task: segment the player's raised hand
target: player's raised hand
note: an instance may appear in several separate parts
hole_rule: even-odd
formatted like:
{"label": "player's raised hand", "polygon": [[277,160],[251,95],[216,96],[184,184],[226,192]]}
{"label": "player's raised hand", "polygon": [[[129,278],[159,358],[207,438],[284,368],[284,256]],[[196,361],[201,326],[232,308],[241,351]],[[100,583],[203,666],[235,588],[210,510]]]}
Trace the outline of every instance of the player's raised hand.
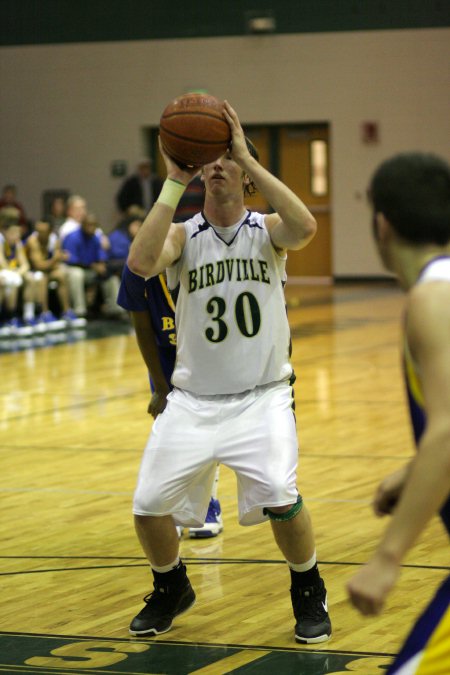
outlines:
{"label": "player's raised hand", "polygon": [[233,159],[239,164],[251,158],[251,156],[246,144],[244,132],[236,112],[229,103],[225,99],[224,104],[224,115],[230,127],[232,139],[231,142],[231,154]]}

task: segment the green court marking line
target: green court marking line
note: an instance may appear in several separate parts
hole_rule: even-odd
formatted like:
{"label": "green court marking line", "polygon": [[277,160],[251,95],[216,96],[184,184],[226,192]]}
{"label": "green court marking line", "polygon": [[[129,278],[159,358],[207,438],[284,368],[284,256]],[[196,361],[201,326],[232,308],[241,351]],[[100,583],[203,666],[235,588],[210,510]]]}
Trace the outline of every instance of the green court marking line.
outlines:
{"label": "green court marking line", "polygon": [[362,651],[350,650],[326,649],[316,650],[311,646],[303,646],[299,644],[292,647],[283,647],[271,645],[248,645],[237,643],[224,643],[193,641],[189,642],[180,640],[163,640],[156,638],[134,638],[127,635],[125,638],[99,636],[50,634],[44,633],[31,633],[15,631],[0,631],[0,641],[3,636],[36,639],[61,640],[73,642],[92,641],[110,643],[121,643],[129,641],[130,644],[165,645],[188,647],[199,647],[220,649],[251,650],[256,650],[313,654],[331,654],[348,656],[387,657],[391,657],[396,654],[385,652]]}

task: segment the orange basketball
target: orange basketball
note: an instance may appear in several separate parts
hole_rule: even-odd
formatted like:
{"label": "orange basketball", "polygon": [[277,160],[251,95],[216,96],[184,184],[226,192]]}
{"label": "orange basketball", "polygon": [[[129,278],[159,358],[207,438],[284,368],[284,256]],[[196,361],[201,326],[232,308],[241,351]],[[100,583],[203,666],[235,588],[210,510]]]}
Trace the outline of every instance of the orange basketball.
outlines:
{"label": "orange basketball", "polygon": [[223,102],[211,95],[196,93],[189,93],[175,99],[167,105],[162,114],[160,121],[160,137],[164,148],[168,155],[181,165],[199,167],[212,162],[226,152],[231,140],[230,128],[223,114]]}

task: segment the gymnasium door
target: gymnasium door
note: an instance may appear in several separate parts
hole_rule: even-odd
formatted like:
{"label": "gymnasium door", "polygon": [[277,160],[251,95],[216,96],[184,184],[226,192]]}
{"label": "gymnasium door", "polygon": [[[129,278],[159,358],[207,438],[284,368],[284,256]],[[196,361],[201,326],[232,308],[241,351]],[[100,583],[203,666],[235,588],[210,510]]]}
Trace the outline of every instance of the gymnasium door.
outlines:
{"label": "gymnasium door", "polygon": [[329,156],[328,125],[309,125],[284,127],[280,129],[280,156],[279,177],[301,197],[316,219],[318,226],[317,234],[310,244],[303,250],[289,252],[288,256],[287,271],[289,276],[332,277],[331,246]]}

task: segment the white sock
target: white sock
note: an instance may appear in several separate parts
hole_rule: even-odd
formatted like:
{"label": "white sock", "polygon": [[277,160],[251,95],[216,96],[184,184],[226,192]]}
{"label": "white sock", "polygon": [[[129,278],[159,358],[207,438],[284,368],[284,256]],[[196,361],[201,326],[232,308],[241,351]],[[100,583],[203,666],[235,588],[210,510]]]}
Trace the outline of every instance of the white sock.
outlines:
{"label": "white sock", "polygon": [[152,564],[151,566],[152,570],[153,570],[159,573],[166,573],[177,567],[180,561],[180,557],[178,555],[177,558],[171,563],[167,565],[163,566],[156,566]]}
{"label": "white sock", "polygon": [[299,564],[286,561],[288,565],[293,571],[298,572],[305,572],[314,567],[316,563],[316,551],[314,551],[313,555],[308,561]]}

